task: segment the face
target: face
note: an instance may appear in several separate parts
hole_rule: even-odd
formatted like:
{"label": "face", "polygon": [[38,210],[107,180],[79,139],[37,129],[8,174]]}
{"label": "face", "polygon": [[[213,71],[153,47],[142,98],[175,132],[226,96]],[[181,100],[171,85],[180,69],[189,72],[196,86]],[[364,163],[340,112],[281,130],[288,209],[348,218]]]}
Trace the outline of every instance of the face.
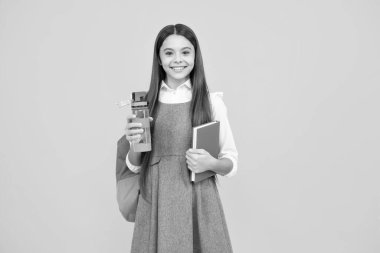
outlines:
{"label": "face", "polygon": [[165,82],[170,86],[174,85],[178,86],[184,82],[188,79],[190,74],[194,67],[195,51],[193,46],[190,41],[183,36],[174,34],[167,37],[164,41],[160,49],[159,53],[161,64],[163,68],[166,73],[166,78]]}

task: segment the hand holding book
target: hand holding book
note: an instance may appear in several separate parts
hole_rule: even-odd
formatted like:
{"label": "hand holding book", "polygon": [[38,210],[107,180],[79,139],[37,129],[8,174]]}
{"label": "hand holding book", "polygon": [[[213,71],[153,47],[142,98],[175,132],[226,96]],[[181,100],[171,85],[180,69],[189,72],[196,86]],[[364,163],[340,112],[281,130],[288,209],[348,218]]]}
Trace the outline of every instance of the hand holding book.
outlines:
{"label": "hand holding book", "polygon": [[188,168],[192,171],[191,176],[191,181],[195,182],[195,183],[212,176],[216,174],[214,171],[210,170],[215,162],[218,158],[219,150],[219,142],[220,122],[214,121],[199,126],[193,127],[193,140],[192,149],[189,149],[186,153]]}
{"label": "hand holding book", "polygon": [[212,168],[212,165],[215,161],[216,160],[210,153],[203,149],[189,149],[186,153],[187,163],[188,167],[192,172],[197,173],[201,173],[207,171],[211,168]]}

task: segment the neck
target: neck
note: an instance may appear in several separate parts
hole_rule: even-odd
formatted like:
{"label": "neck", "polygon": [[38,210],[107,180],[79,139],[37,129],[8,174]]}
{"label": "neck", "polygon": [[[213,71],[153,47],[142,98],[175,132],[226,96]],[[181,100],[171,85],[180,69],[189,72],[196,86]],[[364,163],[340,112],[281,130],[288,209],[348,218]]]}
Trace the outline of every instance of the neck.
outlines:
{"label": "neck", "polygon": [[170,88],[175,89],[179,86],[184,83],[188,80],[189,80],[189,77],[183,78],[184,79],[179,79],[179,80],[166,77],[165,80],[165,82]]}

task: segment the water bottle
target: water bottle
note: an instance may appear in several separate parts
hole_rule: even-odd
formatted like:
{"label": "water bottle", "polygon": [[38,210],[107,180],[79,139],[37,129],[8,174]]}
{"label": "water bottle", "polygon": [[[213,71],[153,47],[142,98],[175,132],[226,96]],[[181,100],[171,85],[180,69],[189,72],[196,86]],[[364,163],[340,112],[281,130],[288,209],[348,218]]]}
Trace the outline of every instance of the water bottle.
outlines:
{"label": "water bottle", "polygon": [[142,124],[143,133],[141,135],[142,137],[138,143],[132,143],[132,148],[134,152],[144,152],[151,151],[151,136],[150,129],[149,112],[148,103],[146,100],[146,92],[132,92],[132,98],[131,105],[132,113],[137,116],[131,120],[135,122]]}

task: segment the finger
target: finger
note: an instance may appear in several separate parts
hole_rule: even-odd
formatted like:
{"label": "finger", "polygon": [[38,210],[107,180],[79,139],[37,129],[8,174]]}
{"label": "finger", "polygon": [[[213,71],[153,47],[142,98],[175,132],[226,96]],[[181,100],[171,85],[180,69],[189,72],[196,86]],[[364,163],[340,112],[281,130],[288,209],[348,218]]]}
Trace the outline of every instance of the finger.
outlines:
{"label": "finger", "polygon": [[187,166],[189,170],[194,171],[194,166],[192,164],[188,163]]}
{"label": "finger", "polygon": [[186,152],[188,152],[188,154],[193,155],[197,154],[201,154],[201,153],[200,149],[190,149]]}
{"label": "finger", "polygon": [[144,129],[140,129],[142,128],[138,129],[130,129],[127,131],[127,135],[130,136],[137,135],[135,134],[140,134],[144,132]]}
{"label": "finger", "polygon": [[196,161],[198,159],[199,155],[198,153],[191,153],[193,154],[189,154],[189,158],[193,161]]}
{"label": "finger", "polygon": [[127,127],[130,128],[141,128],[142,126],[142,124],[140,123],[135,122],[137,123],[135,123],[131,122],[133,123],[128,123]]}
{"label": "finger", "polygon": [[190,170],[195,173],[198,173],[198,171],[195,166],[191,165],[188,166],[189,170]]}
{"label": "finger", "polygon": [[127,122],[129,122],[133,119],[136,118],[136,115],[134,114],[131,114],[127,115]]}
{"label": "finger", "polygon": [[127,140],[131,141],[135,141],[140,140],[141,136],[142,135],[137,134],[139,135],[133,135],[127,136]]}
{"label": "finger", "polygon": [[194,161],[190,160],[192,159],[188,159],[187,158],[186,163],[190,165],[194,165]]}
{"label": "finger", "polygon": [[136,144],[140,143],[140,140],[135,140],[131,141],[132,144]]}
{"label": "finger", "polygon": [[140,143],[141,139],[142,138],[138,138],[131,141],[131,142],[135,144],[136,143]]}
{"label": "finger", "polygon": [[154,121],[153,120],[153,118],[151,117],[149,117],[150,122]]}
{"label": "finger", "polygon": [[128,129],[129,128],[125,129],[125,133],[127,136],[131,136],[136,134],[140,134],[144,132],[145,131],[141,128],[134,128]]}
{"label": "finger", "polygon": [[126,139],[129,141],[132,141],[138,138],[138,136],[136,135],[126,135]]}
{"label": "finger", "polygon": [[192,153],[195,154],[204,154],[206,151],[203,149],[192,149]]}
{"label": "finger", "polygon": [[192,157],[190,156],[186,156],[188,162],[189,162],[193,165],[197,164],[196,163],[196,160]]}

